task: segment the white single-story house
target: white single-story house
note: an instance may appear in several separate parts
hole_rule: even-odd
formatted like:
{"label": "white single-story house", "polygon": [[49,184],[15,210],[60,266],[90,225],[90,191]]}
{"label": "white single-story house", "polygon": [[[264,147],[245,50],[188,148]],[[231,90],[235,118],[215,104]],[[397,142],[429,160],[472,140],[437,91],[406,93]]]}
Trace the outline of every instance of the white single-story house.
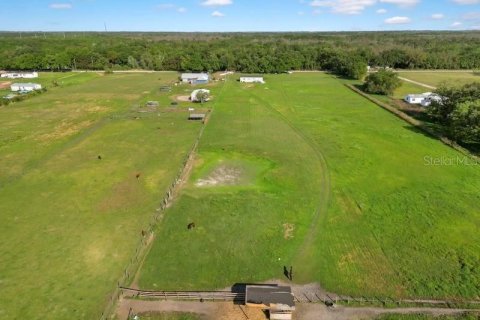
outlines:
{"label": "white single-story house", "polygon": [[431,95],[424,99],[421,103],[421,104],[423,107],[427,107],[431,105],[433,103],[431,102],[436,102],[441,103],[442,101],[442,97],[436,94],[431,94]]}
{"label": "white single-story house", "polygon": [[197,84],[205,84],[209,82],[210,78],[209,74],[205,73],[182,73],[181,77],[181,81],[184,83]]}
{"label": "white single-story house", "polygon": [[240,78],[240,82],[245,83],[260,83],[264,84],[265,82],[263,77],[261,76],[243,76],[241,77]]}
{"label": "white single-story house", "polygon": [[36,72],[9,72],[5,73],[2,73],[0,76],[3,78],[8,78],[12,79],[21,78],[38,78],[38,73]]}
{"label": "white single-story house", "polygon": [[407,95],[404,99],[407,103],[412,104],[422,104],[423,101],[431,96],[433,94],[430,92],[425,92],[427,93],[419,94],[411,94]]}
{"label": "white single-story house", "polygon": [[16,92],[29,92],[42,89],[42,87],[40,84],[32,83],[13,83],[11,86],[11,91]]}
{"label": "white single-story house", "polygon": [[[191,93],[190,100],[193,102],[199,102],[201,101],[197,98],[197,94],[200,93],[207,93],[208,95],[210,94],[210,90],[204,89],[196,89]],[[209,99],[208,97],[204,102],[208,101]]]}

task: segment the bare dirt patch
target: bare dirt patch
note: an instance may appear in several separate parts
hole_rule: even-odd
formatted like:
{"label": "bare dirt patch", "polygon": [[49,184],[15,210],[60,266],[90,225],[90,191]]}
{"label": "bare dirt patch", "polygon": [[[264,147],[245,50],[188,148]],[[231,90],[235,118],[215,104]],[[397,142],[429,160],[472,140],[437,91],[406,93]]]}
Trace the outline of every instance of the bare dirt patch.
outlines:
{"label": "bare dirt patch", "polygon": [[0,83],[0,89],[8,88],[11,84],[13,82],[4,82]]}
{"label": "bare dirt patch", "polygon": [[286,223],[283,224],[284,232],[284,238],[288,240],[288,239],[292,239],[294,236],[293,237],[294,228],[294,224]]}
{"label": "bare dirt patch", "polygon": [[216,168],[206,177],[202,179],[198,179],[195,185],[199,187],[220,186],[227,186],[236,185],[240,183],[243,173],[241,169],[237,167],[233,167],[225,165],[221,165]]}
{"label": "bare dirt patch", "polygon": [[182,102],[190,102],[190,96],[180,95],[176,96],[173,98],[177,101]]}

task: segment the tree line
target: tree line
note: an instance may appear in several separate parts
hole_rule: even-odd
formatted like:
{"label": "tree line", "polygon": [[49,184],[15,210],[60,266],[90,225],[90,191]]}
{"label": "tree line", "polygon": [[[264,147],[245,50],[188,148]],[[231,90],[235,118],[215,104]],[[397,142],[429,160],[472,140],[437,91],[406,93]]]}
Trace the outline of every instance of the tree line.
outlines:
{"label": "tree line", "polygon": [[111,69],[115,70],[136,69],[190,71],[207,71],[232,70],[251,73],[276,73],[291,70],[328,70],[352,78],[362,78],[367,65],[408,69],[480,69],[480,34],[473,32],[358,32],[354,33],[203,33],[196,34],[182,33],[27,33],[0,33],[0,69],[11,70],[48,70],[57,71],[77,69],[94,70]]}

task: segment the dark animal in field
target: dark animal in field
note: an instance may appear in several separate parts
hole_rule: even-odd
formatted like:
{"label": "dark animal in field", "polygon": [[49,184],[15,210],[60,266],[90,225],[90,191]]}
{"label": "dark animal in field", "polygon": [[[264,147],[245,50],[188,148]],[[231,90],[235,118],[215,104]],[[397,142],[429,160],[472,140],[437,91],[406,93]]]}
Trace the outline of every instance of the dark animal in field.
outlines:
{"label": "dark animal in field", "polygon": [[189,223],[187,227],[188,229],[189,230],[194,229],[196,226],[194,222],[190,223]]}
{"label": "dark animal in field", "polygon": [[102,159],[101,155],[98,155],[97,159],[98,157],[98,160],[100,160]]}
{"label": "dark animal in field", "polygon": [[144,230],[141,231],[142,237],[145,237],[147,234],[148,233]]}
{"label": "dark animal in field", "polygon": [[141,173],[137,173],[136,176],[137,179],[139,179],[141,175]]}

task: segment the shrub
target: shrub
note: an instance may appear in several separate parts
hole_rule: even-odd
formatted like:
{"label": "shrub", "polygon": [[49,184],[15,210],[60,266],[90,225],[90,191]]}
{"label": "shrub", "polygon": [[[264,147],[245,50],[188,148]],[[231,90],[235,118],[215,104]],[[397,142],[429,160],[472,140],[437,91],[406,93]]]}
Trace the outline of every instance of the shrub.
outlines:
{"label": "shrub", "polygon": [[370,74],[366,79],[364,85],[364,91],[369,93],[387,95],[392,95],[395,90],[401,86],[401,80],[399,79],[397,74],[391,71],[384,69],[382,69],[377,72]]}

